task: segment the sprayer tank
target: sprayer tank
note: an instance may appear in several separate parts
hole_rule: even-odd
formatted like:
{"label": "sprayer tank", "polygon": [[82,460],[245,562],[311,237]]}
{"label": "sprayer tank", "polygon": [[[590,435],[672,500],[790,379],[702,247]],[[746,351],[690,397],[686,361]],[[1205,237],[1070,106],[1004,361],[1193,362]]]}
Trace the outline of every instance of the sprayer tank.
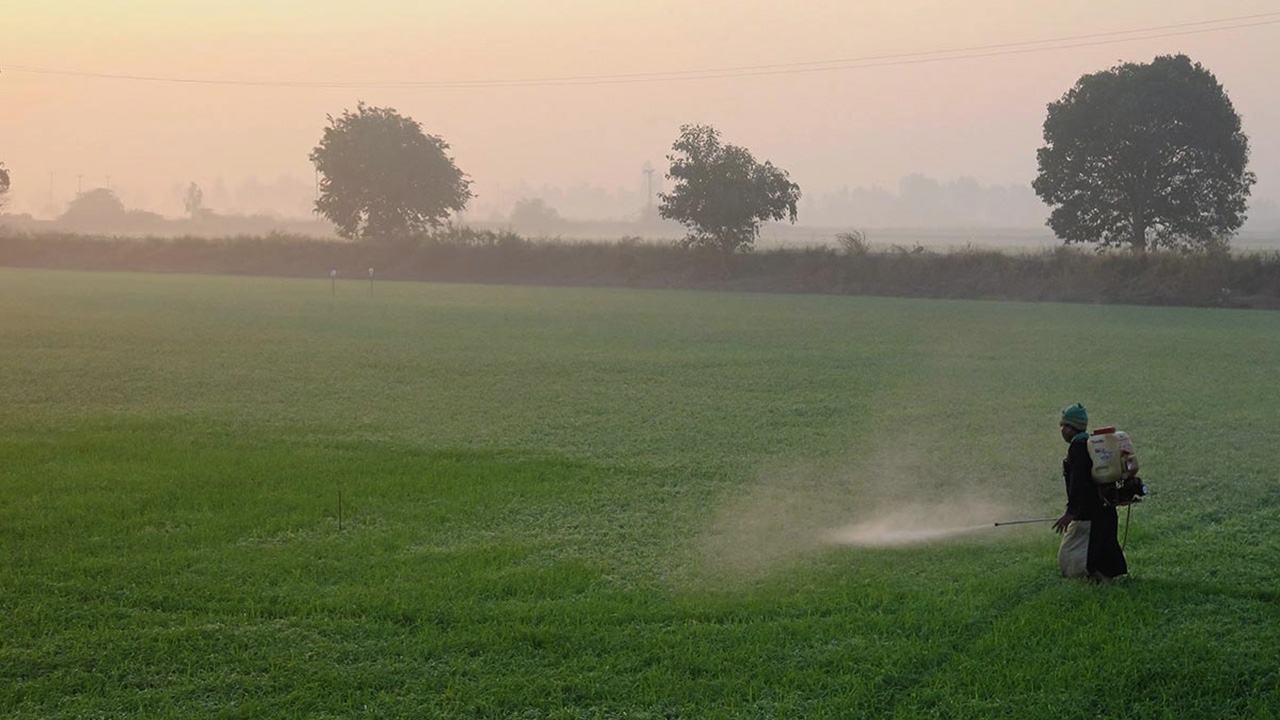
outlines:
{"label": "sprayer tank", "polygon": [[1113,427],[1095,429],[1086,442],[1093,463],[1092,474],[1094,482],[1098,484],[1111,484],[1134,476],[1138,471],[1138,462],[1133,445],[1127,433],[1117,430]]}

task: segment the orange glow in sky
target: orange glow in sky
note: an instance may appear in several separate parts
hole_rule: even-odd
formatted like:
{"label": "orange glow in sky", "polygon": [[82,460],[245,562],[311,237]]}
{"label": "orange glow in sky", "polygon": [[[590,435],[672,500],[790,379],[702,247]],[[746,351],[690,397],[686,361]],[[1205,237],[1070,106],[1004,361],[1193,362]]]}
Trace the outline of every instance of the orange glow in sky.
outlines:
{"label": "orange glow in sky", "polygon": [[[911,172],[946,180],[968,175],[984,184],[1027,184],[1033,177],[1045,108],[1086,72],[1182,51],[1217,74],[1243,118],[1259,180],[1253,196],[1280,202],[1280,89],[1273,76],[1280,63],[1280,11],[1274,0],[1240,0],[1210,4],[1185,0],[1078,1],[800,0],[795,3],[744,3],[739,0],[603,2],[596,0],[367,0],[360,2],[257,0],[61,0],[38,3],[4,2],[6,41],[0,48],[0,158],[13,174],[10,211],[52,215],[80,188],[110,184],[129,206],[180,215],[180,185],[287,176],[310,185],[313,172],[307,159],[330,115],[364,102],[396,108],[448,142],[457,164],[474,179],[480,213],[514,185],[633,187],[643,182],[641,167],[648,161],[661,169],[681,123],[712,123],[725,138],[786,169],[805,191],[893,184]],[[715,77],[655,77],[665,73],[752,68]],[[841,59],[862,61],[832,68],[804,64]],[[1250,16],[1256,18],[1209,26],[1189,23]],[[1055,49],[1017,43],[1062,38]],[[569,85],[530,81],[570,77]],[[936,51],[983,48],[940,56]]]}

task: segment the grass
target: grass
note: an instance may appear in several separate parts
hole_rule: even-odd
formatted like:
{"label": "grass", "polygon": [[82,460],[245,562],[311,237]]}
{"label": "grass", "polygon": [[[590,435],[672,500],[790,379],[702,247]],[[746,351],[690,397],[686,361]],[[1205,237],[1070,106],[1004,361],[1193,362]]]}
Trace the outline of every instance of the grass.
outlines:
{"label": "grass", "polygon": [[[1280,315],[1270,312],[607,290],[344,282],[0,270],[0,717],[558,717],[1275,717],[1280,711],[1277,534],[1276,357],[1280,357]],[[1056,410],[1080,399],[1097,421],[1130,430],[1157,496],[1135,510],[1128,548],[1132,577],[1098,588],[1055,578],[1056,540],[1042,524],[978,531],[948,542],[901,547],[848,547],[823,542],[832,528],[878,518],[944,527],[1055,514],[1062,506]]]}

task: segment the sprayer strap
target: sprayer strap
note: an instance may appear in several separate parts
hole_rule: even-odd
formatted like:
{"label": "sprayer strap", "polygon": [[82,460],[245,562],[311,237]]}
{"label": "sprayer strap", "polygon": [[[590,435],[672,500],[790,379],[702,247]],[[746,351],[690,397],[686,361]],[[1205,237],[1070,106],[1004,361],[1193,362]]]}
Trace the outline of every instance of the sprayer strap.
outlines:
{"label": "sprayer strap", "polygon": [[1128,504],[1126,507],[1126,521],[1124,535],[1121,545],[1121,551],[1123,551],[1127,543],[1127,539],[1132,509],[1132,504]]}

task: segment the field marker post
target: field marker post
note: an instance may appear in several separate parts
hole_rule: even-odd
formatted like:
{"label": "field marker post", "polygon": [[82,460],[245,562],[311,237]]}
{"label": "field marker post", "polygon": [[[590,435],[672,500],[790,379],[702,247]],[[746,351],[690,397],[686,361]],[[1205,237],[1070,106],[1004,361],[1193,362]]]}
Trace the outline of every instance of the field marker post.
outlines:
{"label": "field marker post", "polygon": [[331,280],[331,295],[336,295],[336,277],[338,273],[337,269],[333,269],[330,274]]}
{"label": "field marker post", "polygon": [[371,295],[373,292],[374,268],[370,267],[368,270],[369,284],[369,289]]}

